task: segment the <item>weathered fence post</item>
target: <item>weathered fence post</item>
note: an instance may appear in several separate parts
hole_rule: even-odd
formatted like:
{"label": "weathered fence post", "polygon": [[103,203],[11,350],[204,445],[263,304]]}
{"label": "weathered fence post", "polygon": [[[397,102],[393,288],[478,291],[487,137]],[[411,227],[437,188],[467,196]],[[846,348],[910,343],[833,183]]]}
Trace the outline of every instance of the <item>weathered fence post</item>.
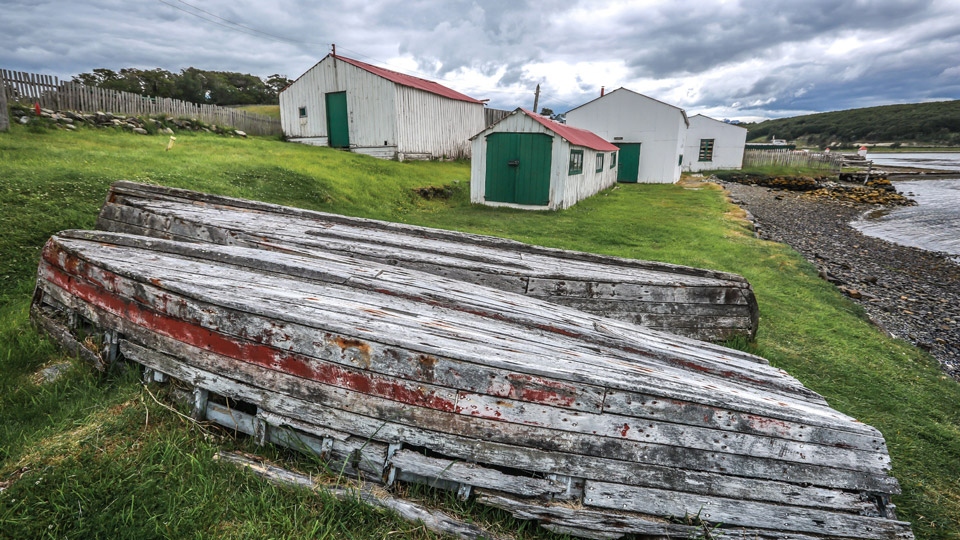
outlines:
{"label": "weathered fence post", "polygon": [[5,84],[1,78],[0,80],[0,132],[7,131],[10,125]]}

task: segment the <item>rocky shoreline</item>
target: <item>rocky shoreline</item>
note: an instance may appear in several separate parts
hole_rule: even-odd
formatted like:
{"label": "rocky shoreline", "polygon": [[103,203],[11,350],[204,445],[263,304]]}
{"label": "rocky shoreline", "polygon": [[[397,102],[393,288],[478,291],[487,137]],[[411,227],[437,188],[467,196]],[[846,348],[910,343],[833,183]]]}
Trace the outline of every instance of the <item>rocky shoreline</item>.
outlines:
{"label": "rocky shoreline", "polygon": [[833,283],[852,299],[863,306],[872,320],[888,334],[905,339],[930,352],[940,363],[945,372],[960,381],[960,265],[947,255],[899,245],[862,234],[849,224],[876,206],[814,197],[802,193],[712,179],[729,191],[732,200],[750,214],[755,221],[758,237],[788,244],[819,268],[821,277]]}

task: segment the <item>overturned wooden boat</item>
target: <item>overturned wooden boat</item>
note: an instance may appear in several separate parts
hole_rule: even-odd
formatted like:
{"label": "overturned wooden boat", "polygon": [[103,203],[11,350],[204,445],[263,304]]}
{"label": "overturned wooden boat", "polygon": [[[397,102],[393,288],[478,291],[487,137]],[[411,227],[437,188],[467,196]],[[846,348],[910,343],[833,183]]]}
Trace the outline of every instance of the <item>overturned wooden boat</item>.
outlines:
{"label": "overturned wooden boat", "polygon": [[596,314],[694,338],[718,341],[740,334],[754,337],[758,322],[757,302],[749,282],[739,275],[724,272],[541,247],[500,238],[337,215],[178,189],[119,181],[113,185],[97,222],[97,229],[179,240],[234,245],[304,254],[333,253],[400,266],[547,300]]}
{"label": "overturned wooden boat", "polygon": [[105,363],[119,356],[194,386],[195,414],[272,442],[313,451],[330,460],[333,469],[388,484],[398,480],[420,481],[461,492],[555,530],[591,538],[646,537],[689,538],[702,533],[699,522],[751,539],[913,538],[908,523],[896,521],[890,496],[899,492],[881,433],[830,408],[824,399],[761,358],[503,291],[333,254],[307,256],[229,246],[177,242],[115,233],[68,231],[51,238],[43,251],[31,316],[66,346]]}

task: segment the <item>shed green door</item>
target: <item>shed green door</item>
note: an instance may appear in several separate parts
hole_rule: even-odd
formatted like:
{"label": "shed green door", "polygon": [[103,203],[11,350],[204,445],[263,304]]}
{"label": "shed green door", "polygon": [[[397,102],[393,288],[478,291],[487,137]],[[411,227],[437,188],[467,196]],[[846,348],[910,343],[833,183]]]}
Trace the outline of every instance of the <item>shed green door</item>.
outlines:
{"label": "shed green door", "polygon": [[636,183],[638,179],[641,143],[614,143],[620,148],[619,155],[619,162],[617,178],[618,182],[632,183]]}
{"label": "shed green door", "polygon": [[346,92],[326,93],[326,105],[328,136],[328,143],[330,147],[341,148],[348,148],[350,143],[349,138],[348,120]]}
{"label": "shed green door", "polygon": [[544,134],[526,133],[494,133],[487,136],[485,191],[485,200],[530,205],[548,205],[552,159],[552,137]]}

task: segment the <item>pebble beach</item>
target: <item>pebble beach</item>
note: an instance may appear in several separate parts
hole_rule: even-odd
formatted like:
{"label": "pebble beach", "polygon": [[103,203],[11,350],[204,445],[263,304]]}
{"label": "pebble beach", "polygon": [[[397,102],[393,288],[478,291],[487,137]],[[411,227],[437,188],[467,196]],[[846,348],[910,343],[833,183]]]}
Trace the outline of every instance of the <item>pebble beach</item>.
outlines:
{"label": "pebble beach", "polygon": [[799,192],[715,180],[727,190],[732,201],[752,215],[759,237],[788,244],[819,268],[820,277],[833,283],[854,301],[862,305],[873,322],[889,335],[907,340],[928,351],[939,361],[944,371],[960,382],[960,265],[948,254],[901,245],[863,234],[851,225],[872,206],[846,204],[835,200],[812,197]]}

